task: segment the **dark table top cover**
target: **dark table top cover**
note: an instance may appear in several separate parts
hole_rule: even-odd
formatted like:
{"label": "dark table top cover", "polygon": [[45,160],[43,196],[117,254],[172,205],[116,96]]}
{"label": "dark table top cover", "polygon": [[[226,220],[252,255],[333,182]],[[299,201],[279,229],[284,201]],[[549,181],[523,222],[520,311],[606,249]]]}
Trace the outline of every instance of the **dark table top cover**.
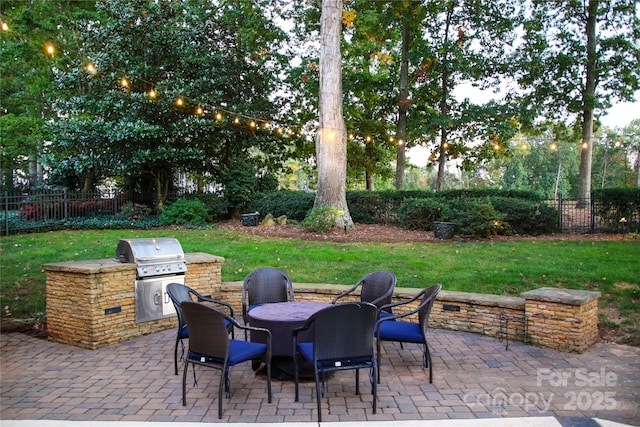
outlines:
{"label": "dark table top cover", "polygon": [[[292,339],[293,330],[301,326],[315,313],[320,310],[332,306],[328,303],[304,301],[298,301],[294,302],[287,302],[267,304],[262,305],[250,310],[248,314],[250,326],[266,328],[270,330],[272,334],[272,356],[293,356]],[[251,333],[251,341],[261,342],[264,338],[264,334]],[[303,340],[312,338],[301,336]]]}

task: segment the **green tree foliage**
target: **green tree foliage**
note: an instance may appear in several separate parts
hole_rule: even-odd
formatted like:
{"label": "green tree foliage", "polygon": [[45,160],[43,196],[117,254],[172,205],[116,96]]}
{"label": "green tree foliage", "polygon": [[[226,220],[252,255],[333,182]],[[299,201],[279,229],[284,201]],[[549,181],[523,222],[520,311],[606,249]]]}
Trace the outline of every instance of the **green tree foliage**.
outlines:
{"label": "green tree foliage", "polygon": [[414,105],[409,112],[409,140],[413,139],[434,147],[430,160],[438,165],[436,189],[443,189],[446,161],[452,159],[460,159],[463,169],[472,169],[487,160],[503,154],[508,147],[507,142],[515,133],[518,123],[513,118],[513,112],[509,103],[491,102],[483,105],[474,103],[467,98],[459,102],[453,94],[454,90],[464,84],[470,83],[485,89],[499,86],[507,71],[509,60],[508,53],[514,49],[516,27],[519,21],[518,1],[509,0],[497,1],[460,2],[453,0],[438,2],[428,2],[424,26],[425,42],[412,51],[416,66],[413,77],[417,84],[412,99]]}
{"label": "green tree foliage", "polygon": [[[476,105],[467,100],[458,102],[453,95],[453,89],[470,82],[487,87],[497,86],[506,70],[507,53],[512,49],[517,21],[517,2],[513,0],[494,2],[406,2],[353,0],[345,3],[343,15],[343,63],[344,111],[350,134],[354,136],[350,141],[348,162],[350,179],[365,181],[365,188],[373,188],[372,176],[383,179],[394,175],[389,167],[400,138],[410,147],[417,144],[429,144],[433,148],[432,163],[442,165],[437,179],[441,188],[444,184],[444,162],[454,158],[464,159],[464,167],[469,168],[502,154],[507,142],[517,129],[515,114],[507,105],[495,102],[485,105]],[[297,104],[304,113],[317,107],[308,101],[317,95],[317,49],[311,49],[300,55],[303,61],[290,77],[300,99]],[[314,47],[312,41],[318,39],[319,3],[301,3],[292,7],[299,25],[295,30],[301,45]],[[406,53],[408,77],[406,99],[400,95],[403,39],[409,47]],[[400,133],[399,118],[402,108],[407,110],[405,137]],[[494,149],[497,143],[501,149]]]}
{"label": "green tree foliage", "polygon": [[560,123],[548,123],[535,135],[520,135],[512,141],[511,156],[497,162],[502,165],[503,174],[501,183],[503,188],[511,190],[529,190],[538,192],[548,198],[555,198],[561,195],[566,198],[576,196],[576,190],[573,186],[573,178],[577,175],[578,163],[576,154],[577,148],[576,140],[579,139],[573,129],[567,127]]}
{"label": "green tree foliage", "polygon": [[[3,189],[10,190],[17,185],[37,185],[43,177],[38,173],[40,158],[44,142],[49,138],[43,124],[54,116],[48,100],[58,92],[50,72],[55,68],[64,67],[67,60],[74,58],[77,52],[74,35],[69,29],[69,23],[78,17],[90,15],[94,9],[92,0],[82,2],[35,0],[27,2],[4,0],[0,3],[1,20],[4,25],[1,31],[2,41],[0,52],[0,133],[2,137],[2,152],[1,161]],[[63,55],[63,45],[67,48]]]}
{"label": "green tree foliage", "polygon": [[[296,138],[272,125],[280,119],[277,99],[269,97],[280,87],[278,77],[286,58],[276,52],[286,35],[270,20],[268,4],[248,0],[212,3],[204,0],[147,2],[142,0],[115,0],[98,3],[99,20],[77,21],[76,27],[83,44],[84,61],[56,73],[57,83],[69,94],[55,104],[59,117],[53,125],[55,139],[50,151],[50,164],[59,180],[82,176],[83,188],[89,188],[109,177],[121,176],[128,187],[155,191],[155,202],[161,204],[173,187],[175,172],[187,172],[199,182],[212,182],[223,188],[229,186],[227,168],[241,160],[251,163],[251,169],[265,176],[277,169],[290,154]],[[95,66],[95,73],[87,69],[88,64]]]}
{"label": "green tree foliage", "polygon": [[579,197],[588,201],[590,192],[593,141],[592,140],[594,118],[604,113],[614,100],[631,100],[635,91],[640,87],[640,17],[636,0],[590,1],[561,1],[531,0],[523,27],[523,43],[518,53],[516,77],[520,87],[525,93],[521,99],[523,111],[523,124],[528,125],[543,114],[546,118],[573,119],[582,125],[582,144],[580,168]]}

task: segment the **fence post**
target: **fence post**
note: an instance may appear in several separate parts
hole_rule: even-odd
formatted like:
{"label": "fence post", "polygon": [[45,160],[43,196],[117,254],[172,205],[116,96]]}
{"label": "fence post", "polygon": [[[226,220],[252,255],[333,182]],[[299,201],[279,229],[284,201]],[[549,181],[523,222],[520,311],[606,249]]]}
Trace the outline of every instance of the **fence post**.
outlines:
{"label": "fence post", "polygon": [[563,219],[563,201],[562,194],[558,193],[557,199],[558,205],[558,211],[559,219],[558,217],[559,223],[559,230],[562,234],[564,232]]}
{"label": "fence post", "polygon": [[4,202],[5,208],[5,216],[4,214],[5,222],[5,236],[9,236],[9,210],[8,193],[6,190],[4,193],[5,204]]}
{"label": "fence post", "polygon": [[67,190],[65,187],[63,190],[63,197],[64,201],[63,203],[64,209],[64,213],[63,218],[66,222],[68,214],[68,197]]}
{"label": "fence post", "polygon": [[595,194],[591,193],[590,202],[590,209],[591,207],[590,215],[590,219],[591,233],[594,234],[596,229],[596,225],[595,204],[594,195]]}

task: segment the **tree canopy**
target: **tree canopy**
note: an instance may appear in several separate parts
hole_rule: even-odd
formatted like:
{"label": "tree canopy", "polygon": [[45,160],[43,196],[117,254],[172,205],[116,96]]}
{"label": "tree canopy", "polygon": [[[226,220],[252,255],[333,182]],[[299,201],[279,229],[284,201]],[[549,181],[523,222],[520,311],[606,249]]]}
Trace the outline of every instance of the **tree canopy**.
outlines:
{"label": "tree canopy", "polygon": [[69,185],[79,176],[81,188],[90,189],[106,178],[118,177],[126,182],[155,190],[156,202],[162,202],[172,187],[177,172],[188,173],[202,181],[225,185],[225,179],[239,179],[229,169],[255,177],[274,171],[290,155],[297,137],[281,125],[277,99],[269,96],[281,89],[279,77],[285,60],[277,51],[285,35],[254,1],[213,4],[205,0],[151,3],[140,0],[115,0],[97,4],[98,18],[75,22],[83,54],[81,62],[55,70],[56,83],[66,91],[53,103],[58,116],[52,125],[54,143],[48,151],[49,164],[57,181]]}

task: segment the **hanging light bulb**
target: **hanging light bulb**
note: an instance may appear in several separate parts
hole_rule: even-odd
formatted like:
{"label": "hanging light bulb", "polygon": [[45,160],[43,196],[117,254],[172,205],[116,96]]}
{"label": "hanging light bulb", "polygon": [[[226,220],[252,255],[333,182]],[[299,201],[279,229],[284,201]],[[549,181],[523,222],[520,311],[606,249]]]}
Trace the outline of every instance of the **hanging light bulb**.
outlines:
{"label": "hanging light bulb", "polygon": [[177,97],[179,98],[176,98],[175,102],[178,107],[180,107],[184,106],[184,101],[182,97]]}
{"label": "hanging light bulb", "polygon": [[404,140],[402,139],[398,139],[398,144],[399,146],[403,146],[404,144]]}
{"label": "hanging light bulb", "polygon": [[130,86],[130,85],[129,81],[125,78],[123,77],[120,81],[120,83],[121,87],[125,88],[129,88]]}
{"label": "hanging light bulb", "polygon": [[348,135],[349,139],[354,139],[355,137],[356,136],[352,133],[351,133]]}
{"label": "hanging light bulb", "polygon": [[372,141],[372,137],[370,136],[366,136],[365,140],[367,141],[365,142],[370,142]]}
{"label": "hanging light bulb", "polygon": [[239,117],[236,116],[233,121],[234,124],[239,124],[240,122],[240,121]]}
{"label": "hanging light bulb", "polygon": [[[47,43],[45,46],[45,52],[50,56],[54,56],[55,52],[55,48],[52,43]],[[3,23],[3,27],[7,24],[5,23]],[[4,28],[3,29],[3,31],[6,31]]]}
{"label": "hanging light bulb", "polygon": [[392,136],[389,137],[389,142],[392,143],[394,142],[394,137]]}
{"label": "hanging light bulb", "polygon": [[86,71],[91,74],[96,74],[97,71],[94,64],[92,63],[88,63],[86,66]]}
{"label": "hanging light bulb", "polygon": [[550,147],[551,151],[557,151],[558,147],[557,143],[553,142],[554,143],[551,143]]}
{"label": "hanging light bulb", "polygon": [[221,113],[219,112],[218,111],[215,115],[215,119],[218,121],[221,121],[223,117]]}
{"label": "hanging light bulb", "polygon": [[195,111],[195,114],[199,116],[202,116],[204,112],[203,108],[200,106],[198,106]]}
{"label": "hanging light bulb", "polygon": [[151,88],[147,93],[149,98],[154,99],[158,96],[157,95],[156,92],[154,88]]}
{"label": "hanging light bulb", "polygon": [[7,31],[9,30],[9,26],[8,26],[7,22],[5,22],[3,21],[0,25],[1,26],[1,30],[3,31]]}
{"label": "hanging light bulb", "polygon": [[587,141],[583,142],[582,147],[582,149],[587,149],[589,146],[587,142],[585,142]]}
{"label": "hanging light bulb", "polygon": [[250,127],[253,128],[257,127],[256,126],[255,120],[254,122],[253,119],[250,123]]}

